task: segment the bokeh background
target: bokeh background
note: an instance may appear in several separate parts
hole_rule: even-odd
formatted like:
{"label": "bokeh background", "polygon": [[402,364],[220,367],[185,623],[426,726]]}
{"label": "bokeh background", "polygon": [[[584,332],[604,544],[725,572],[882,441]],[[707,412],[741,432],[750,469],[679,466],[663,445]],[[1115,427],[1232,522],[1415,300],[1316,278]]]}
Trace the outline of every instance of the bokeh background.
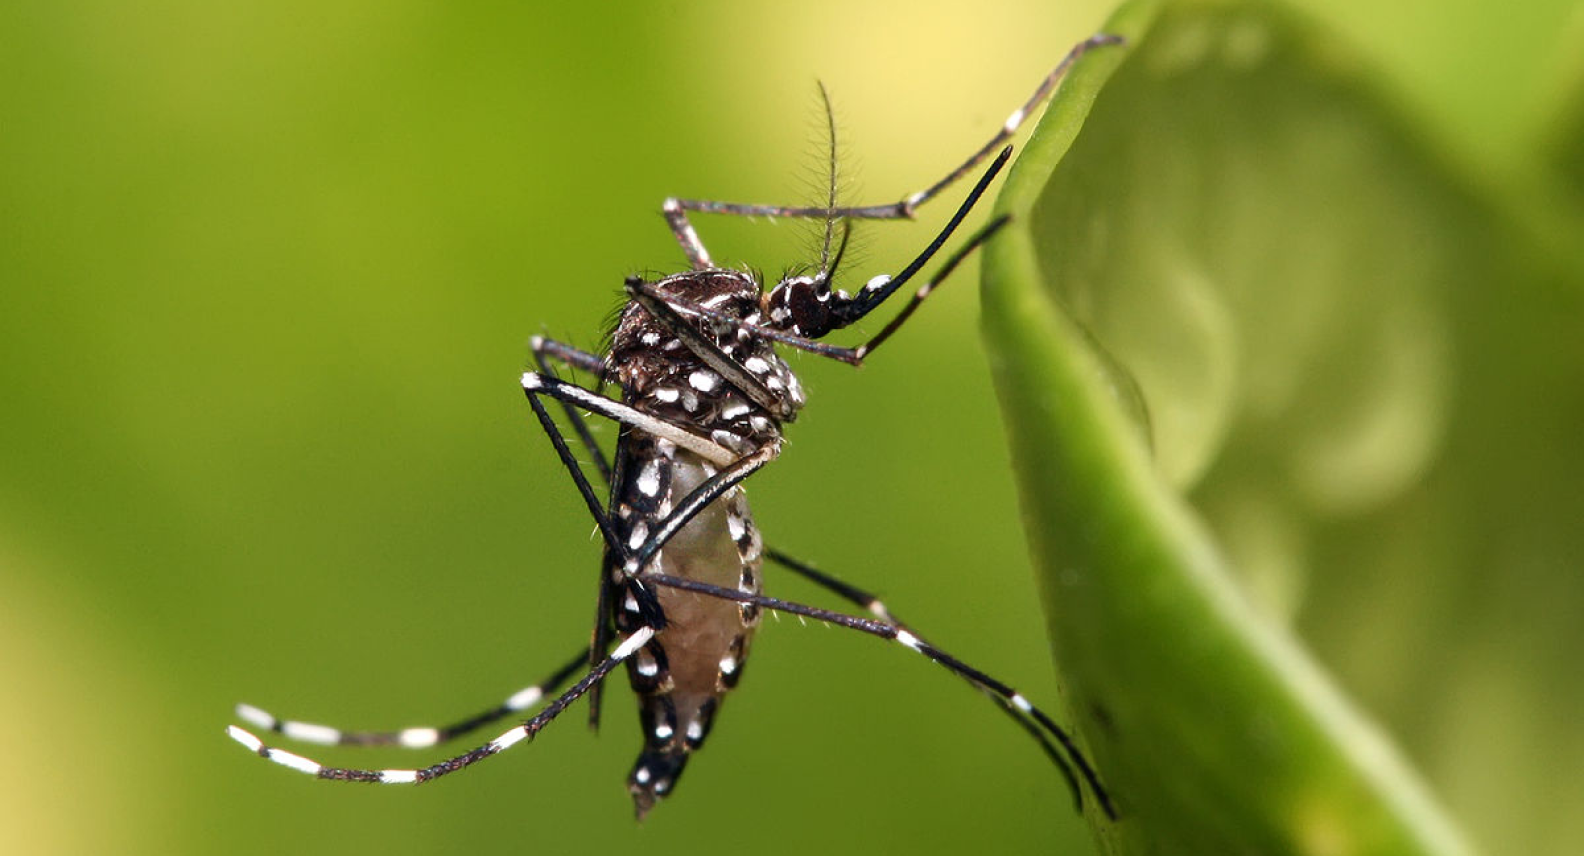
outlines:
{"label": "bokeh background", "polygon": [[[540,675],[586,640],[598,552],[591,525],[515,386],[535,332],[596,348],[625,274],[681,264],[657,211],[666,194],[758,201],[817,202],[823,155],[816,78],[834,90],[852,201],[890,201],[932,180],[981,142],[1070,44],[1100,26],[1108,6],[1096,3],[507,4],[234,2],[19,2],[0,5],[0,570],[0,848],[17,853],[466,852],[508,847],[557,852],[954,852],[1085,852],[1087,837],[1056,774],[984,701],[916,658],[866,639],[789,620],[767,623],[743,685],[675,797],[636,827],[622,782],[637,747],[632,715],[616,693],[597,737],[574,714],[530,745],[442,783],[414,790],[320,784],[247,757],[222,734],[239,699],[314,721],[375,728],[434,723],[488,705]],[[945,645],[1046,702],[1058,702],[980,346],[971,273],[964,274],[862,371],[799,359],[812,400],[783,460],[753,480],[751,494],[770,542],[887,594],[890,605]],[[1308,9],[1359,45],[1434,136],[1468,162],[1499,165],[1535,145],[1581,20],[1574,4],[1308,2]],[[718,259],[775,272],[810,255],[810,233],[793,225],[697,221]],[[895,270],[948,212],[929,211],[922,225],[877,225],[860,232],[853,272]],[[334,764],[409,767],[440,754],[322,752]],[[777,593],[809,599],[809,588],[771,576]]]}

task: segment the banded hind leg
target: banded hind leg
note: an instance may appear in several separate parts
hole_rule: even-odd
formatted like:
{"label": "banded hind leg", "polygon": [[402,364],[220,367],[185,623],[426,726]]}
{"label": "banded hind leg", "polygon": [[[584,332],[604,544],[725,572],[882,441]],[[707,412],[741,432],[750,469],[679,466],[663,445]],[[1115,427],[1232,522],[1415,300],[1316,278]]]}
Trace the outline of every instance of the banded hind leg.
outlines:
{"label": "banded hind leg", "polygon": [[392,731],[350,730],[304,721],[278,718],[260,708],[244,703],[236,705],[235,713],[242,720],[265,732],[274,733],[298,742],[330,746],[398,746],[406,748],[427,748],[451,741],[514,714],[529,710],[554,693],[584,664],[585,656],[581,653],[559,668],[543,681],[518,690],[496,705],[447,725],[410,727]]}
{"label": "banded hind leg", "polygon": [[[618,665],[624,662],[653,638],[653,628],[643,627],[622,641],[611,654],[590,670],[574,685],[554,698],[534,716],[475,749],[421,769],[377,769],[329,767],[304,756],[266,744],[250,732],[235,725],[228,727],[228,733],[234,740],[253,753],[293,770],[327,780],[384,784],[419,784],[459,771],[533,737]],[[573,667],[582,665],[581,651]]]}
{"label": "banded hind leg", "polygon": [[[1069,756],[1078,751],[1069,739],[1062,740],[1066,732],[1042,713],[1037,713],[1032,708],[1026,711],[1006,695],[981,684],[968,675],[959,673],[960,677],[987,696],[1038,744],[1066,781],[1075,801],[1075,807],[1082,812],[1081,787]],[[923,644],[930,644],[907,623],[890,611],[878,596],[777,550],[766,548],[766,558],[871,614],[878,620],[912,636]],[[1102,805],[1110,814],[1109,803],[1102,799]],[[1048,725],[1041,722],[1041,718],[1048,720]]]}
{"label": "banded hind leg", "polygon": [[[1107,817],[1115,820],[1117,814],[1109,794],[1092,766],[1068,732],[1011,686],[974,667],[894,623],[863,618],[794,602],[701,583],[697,581],[652,573],[648,579],[656,585],[674,588],[808,618],[897,642],[1003,701],[1009,707],[1028,715],[1059,744]],[[1075,787],[1074,793],[1080,812],[1082,808],[1082,792]]]}

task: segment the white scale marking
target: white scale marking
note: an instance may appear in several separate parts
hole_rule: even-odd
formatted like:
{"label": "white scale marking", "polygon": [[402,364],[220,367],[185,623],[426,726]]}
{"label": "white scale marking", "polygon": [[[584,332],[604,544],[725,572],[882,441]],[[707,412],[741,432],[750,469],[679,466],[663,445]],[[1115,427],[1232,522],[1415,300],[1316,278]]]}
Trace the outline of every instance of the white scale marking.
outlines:
{"label": "white scale marking", "polygon": [[282,724],[281,732],[284,736],[301,742],[325,745],[335,745],[339,743],[341,738],[341,733],[338,729],[328,726],[311,723],[292,721],[287,721]]}
{"label": "white scale marking", "polygon": [[262,749],[262,742],[256,737],[247,731],[236,726],[228,726],[227,733],[234,740],[252,752],[257,753]]}
{"label": "white scale marking", "polygon": [[667,403],[674,403],[679,399],[680,393],[677,389],[668,387],[661,387],[655,389],[652,394],[655,399]]}
{"label": "white scale marking", "polygon": [[[616,421],[639,429],[659,439],[687,449],[704,458],[720,465],[727,465],[736,460],[736,456],[729,450],[681,428],[625,405],[572,384],[560,384],[557,394],[586,409]],[[529,393],[545,390],[548,386],[543,377],[533,372],[526,372],[521,379],[522,388]]]}
{"label": "white scale marking", "polygon": [[666,740],[670,739],[674,732],[672,727],[668,724],[664,723],[659,723],[654,730],[654,736],[660,740]]}
{"label": "white scale marking", "polygon": [[717,388],[720,380],[719,376],[711,372],[703,370],[696,370],[689,375],[689,383],[692,387],[702,392],[708,393]]}
{"label": "white scale marking", "polygon": [[652,627],[642,627],[630,636],[613,652],[612,656],[616,661],[624,660],[651,640],[655,632]]}
{"label": "white scale marking", "polygon": [[895,640],[916,651],[920,651],[922,643],[915,635],[906,630],[898,630],[895,637]]}
{"label": "white scale marking", "polygon": [[1004,125],[1004,131],[1007,133],[1012,133],[1020,126],[1026,115],[1024,108],[1019,108],[1009,116]]}
{"label": "white scale marking", "polygon": [[722,673],[729,675],[733,673],[737,670],[738,664],[735,658],[728,654],[719,661],[719,668]]}
{"label": "white scale marking", "polygon": [[270,730],[274,728],[277,721],[274,717],[261,709],[251,705],[243,703],[236,706],[235,711],[239,717],[261,729]]}
{"label": "white scale marking", "polygon": [[639,784],[644,784],[648,783],[651,777],[651,771],[646,767],[639,767],[634,773],[634,780]]}
{"label": "white scale marking", "polygon": [[892,278],[889,274],[880,274],[870,279],[864,287],[864,291],[873,291],[882,288],[890,282]]}
{"label": "white scale marking", "polygon": [[543,688],[536,686],[531,686],[517,692],[507,699],[504,704],[509,710],[523,710],[539,702],[543,697]]}
{"label": "white scale marking", "polygon": [[489,743],[496,753],[507,750],[527,737],[527,729],[523,726],[518,726],[504,733]]}
{"label": "white scale marking", "polygon": [[639,674],[645,677],[652,677],[658,673],[658,664],[655,658],[646,651],[640,650],[637,656],[636,663],[636,669]]}
{"label": "white scale marking", "polygon": [[1013,705],[1025,712],[1032,713],[1033,707],[1031,703],[1019,693],[1015,693],[1009,698]]}
{"label": "white scale marking", "polygon": [[436,745],[439,741],[440,734],[437,729],[430,727],[406,728],[398,734],[398,742],[403,746],[409,748],[424,748]]}
{"label": "white scale marking", "polygon": [[639,519],[635,524],[629,536],[628,546],[630,550],[636,550],[641,547],[647,538],[648,534],[648,529],[647,524],[643,521]]}
{"label": "white scale marking", "polygon": [[416,784],[418,774],[416,770],[406,770],[390,769],[379,771],[379,780],[381,784]]}
{"label": "white scale marking", "polygon": [[659,493],[660,485],[658,463],[651,459],[644,467],[637,478],[637,489],[646,496],[654,497]]}
{"label": "white scale marking", "polygon": [[748,358],[743,364],[746,369],[755,374],[763,374],[769,371],[770,366],[764,359],[757,356],[753,356]]}
{"label": "white scale marking", "polygon": [[686,731],[686,735],[689,740],[695,742],[699,741],[703,735],[703,725],[699,720],[695,719],[688,724]]}
{"label": "white scale marking", "polygon": [[318,775],[322,768],[320,764],[302,756],[280,749],[271,748],[267,750],[267,756],[270,760],[287,767],[309,775]]}
{"label": "white scale marking", "polygon": [[728,420],[734,420],[749,413],[752,409],[751,405],[745,402],[738,401],[724,408],[720,413],[721,418]]}

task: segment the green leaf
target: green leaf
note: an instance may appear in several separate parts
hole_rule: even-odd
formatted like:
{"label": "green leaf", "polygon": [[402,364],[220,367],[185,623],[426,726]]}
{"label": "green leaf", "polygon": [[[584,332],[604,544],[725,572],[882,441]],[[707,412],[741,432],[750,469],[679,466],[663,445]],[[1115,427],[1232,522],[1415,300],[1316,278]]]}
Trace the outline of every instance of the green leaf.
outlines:
{"label": "green leaf", "polygon": [[1018,474],[1026,530],[1043,590],[1051,638],[1080,730],[1123,814],[1115,823],[1089,811],[1103,846],[1114,852],[1229,853],[1462,853],[1468,847],[1395,747],[1303,648],[1292,626],[1342,540],[1329,533],[1395,514],[1421,495],[1447,451],[1455,398],[1456,284],[1474,287],[1491,268],[1479,207],[1444,175],[1347,51],[1271,4],[1136,2],[1121,8],[1105,30],[1128,38],[1127,46],[1092,52],[1076,66],[1018,163],[997,206],[1014,224],[986,249],[983,327]]}

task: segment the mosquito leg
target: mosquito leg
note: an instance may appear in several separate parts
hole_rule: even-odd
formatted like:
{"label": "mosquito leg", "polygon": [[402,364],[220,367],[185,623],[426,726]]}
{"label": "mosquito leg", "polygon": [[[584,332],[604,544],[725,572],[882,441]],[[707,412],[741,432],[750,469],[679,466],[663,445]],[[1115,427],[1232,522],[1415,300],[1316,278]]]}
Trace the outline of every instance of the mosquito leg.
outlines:
{"label": "mosquito leg", "polygon": [[[653,584],[689,591],[809,618],[859,631],[874,636],[895,641],[924,656],[956,675],[1001,698],[1009,705],[1028,714],[1058,742],[1096,798],[1107,817],[1115,819],[1116,814],[1108,793],[1091,765],[1068,732],[1014,689],[896,625],[809,606],[802,604],[717,586],[689,579],[648,572],[644,578]],[[1075,799],[1081,803],[1081,797],[1075,793]]]}
{"label": "mosquito leg", "polygon": [[726,466],[739,457],[729,449],[675,424],[644,413],[629,406],[586,389],[543,374],[528,372],[523,375],[521,381],[524,390],[532,401],[541,394],[582,408],[617,422],[640,430],[693,452],[708,461],[719,466]]}
{"label": "mosquito leg", "polygon": [[[950,185],[969,172],[1007,142],[1042,103],[1050,97],[1073,63],[1090,50],[1103,46],[1121,44],[1124,40],[1117,35],[1097,34],[1075,45],[1041,82],[1027,101],[1011,113],[996,134],[964,162],[930,187],[915,193],[898,203],[909,218],[917,207],[932,199]],[[845,213],[845,216],[860,216],[855,213]]]}
{"label": "mosquito leg", "polygon": [[400,746],[408,748],[425,748],[444,743],[516,713],[529,709],[560,688],[579,667],[585,665],[586,655],[582,651],[543,681],[515,692],[497,706],[448,725],[437,727],[414,727],[393,731],[348,731],[324,725],[293,720],[282,720],[252,705],[240,704],[235,708],[238,717],[261,730],[276,733],[294,741],[323,745],[352,746]]}
{"label": "mosquito leg", "polygon": [[704,270],[713,267],[712,259],[686,215],[686,210],[706,210],[687,200],[667,198],[662,205],[662,212],[674,237],[682,248],[692,270]]}
{"label": "mosquito leg", "polygon": [[[545,337],[537,336],[530,339],[530,347],[541,374],[550,375],[550,360],[593,375],[602,384],[605,377],[605,364],[600,356]],[[600,567],[594,619],[586,661],[591,669],[608,649],[614,630],[610,617],[611,589],[605,567]],[[593,462],[602,480],[608,485],[612,480],[612,468],[579,409],[561,398],[561,407],[580,443]],[[596,684],[588,693],[588,723],[590,728],[597,731],[600,720],[603,684]],[[541,420],[542,425],[548,433],[553,426]]]}
{"label": "mosquito leg", "polygon": [[455,772],[508,749],[522,741],[533,737],[613,669],[654,637],[654,627],[641,627],[628,637],[607,657],[570,688],[559,695],[531,718],[480,747],[423,769],[352,769],[327,767],[313,760],[285,750],[268,746],[251,733],[237,726],[230,726],[227,733],[237,742],[256,754],[297,771],[323,779],[388,784],[418,784]]}
{"label": "mosquito leg", "polygon": [[[541,374],[551,375],[550,360],[589,373],[600,381],[604,380],[605,367],[603,359],[595,354],[586,352],[564,343],[538,336],[530,338],[530,348]],[[562,408],[580,442],[591,457],[603,480],[608,484],[611,479],[610,465],[603,454],[588,425],[577,408],[567,401],[561,401]]]}
{"label": "mosquito leg", "polygon": [[905,625],[891,613],[876,595],[817,569],[811,565],[773,548],[766,548],[765,557],[854,605],[870,613],[879,620],[906,629]]}
{"label": "mosquito leg", "polygon": [[661,209],[674,234],[695,270],[711,266],[711,260],[686,216],[690,212],[752,217],[765,217],[890,220],[912,218],[917,209],[977,167],[1008,141],[1041,104],[1048,99],[1074,62],[1085,53],[1098,47],[1122,43],[1121,37],[1099,33],[1074,46],[1041,82],[1028,100],[1010,114],[999,130],[970,157],[933,184],[894,203],[852,207],[804,207],[730,203],[706,200],[668,198]]}
{"label": "mosquito leg", "polygon": [[[530,347],[541,373],[550,374],[550,360],[590,374],[603,383],[606,368],[602,357],[567,344],[539,336],[530,339]],[[611,592],[606,571],[602,566],[599,572],[595,616],[586,665],[592,668],[608,649],[614,630],[610,618]],[[565,400],[560,400],[562,409],[574,432],[606,484],[610,484],[613,476],[612,468],[579,409]],[[589,712],[588,721],[591,729],[597,730],[601,714],[602,684],[596,684],[587,695]]]}
{"label": "mosquito leg", "polygon": [[[827,573],[777,550],[767,548],[765,554],[771,561],[810,581],[854,605],[863,609],[881,621],[913,634],[917,638],[923,639],[910,625],[891,613],[878,596]],[[1002,697],[985,689],[972,680],[965,677],[968,683],[986,694],[1041,746],[1042,751],[1054,762],[1075,795],[1079,793],[1078,782],[1071,764],[1062,752],[1032,718]]]}
{"label": "mosquito leg", "polygon": [[602,379],[605,372],[605,364],[601,356],[558,341],[540,336],[535,336],[530,339],[530,347],[541,366],[545,366],[544,359],[552,359],[562,364],[588,373]]}

